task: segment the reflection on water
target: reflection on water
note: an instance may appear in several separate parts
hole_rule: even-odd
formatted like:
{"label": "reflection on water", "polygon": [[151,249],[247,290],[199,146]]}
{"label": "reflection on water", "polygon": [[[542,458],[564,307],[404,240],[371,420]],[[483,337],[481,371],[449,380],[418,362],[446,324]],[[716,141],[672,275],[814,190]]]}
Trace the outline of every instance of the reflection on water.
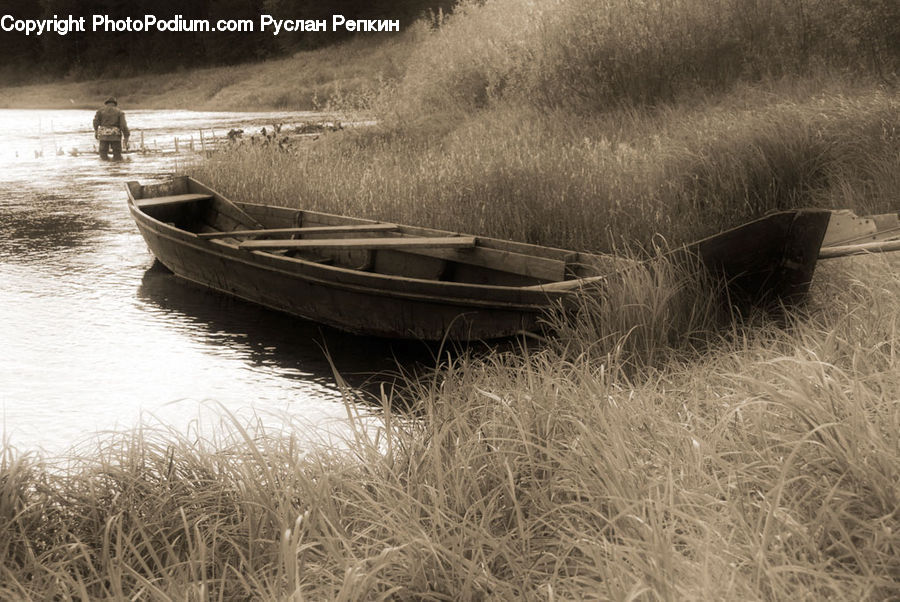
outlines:
{"label": "reflection on water", "polygon": [[[101,162],[95,155],[58,153],[59,149],[92,146],[91,111],[0,111],[0,426],[4,438],[19,448],[59,452],[99,431],[134,427],[147,413],[179,429],[201,416],[205,400],[214,400],[230,412],[252,411],[262,416],[284,413],[320,429],[340,422],[346,414],[324,348],[338,369],[353,384],[361,384],[376,370],[392,368],[394,355],[424,355],[415,345],[400,347],[341,334],[185,283],[156,266],[126,210],[123,182],[161,180],[191,161],[190,155],[133,155],[124,163]],[[188,135],[199,128],[256,127],[263,123],[309,120],[309,114],[288,115],[228,114],[126,110],[133,130],[144,130],[145,141]]]}
{"label": "reflection on water", "polygon": [[18,205],[10,203],[2,207],[4,232],[0,242],[0,256],[6,261],[18,261],[22,262],[45,261],[49,256],[86,244],[94,233],[105,229],[106,221],[102,215],[88,214],[72,212],[69,199],[51,195],[42,195],[43,212],[37,213],[25,201]]}
{"label": "reflection on water", "polygon": [[225,354],[241,354],[251,370],[281,378],[291,378],[318,383],[328,390],[334,381],[334,370],[350,385],[363,388],[375,378],[379,384],[388,381],[398,362],[409,363],[429,348],[414,342],[389,342],[346,334],[327,327],[264,308],[179,279],[157,261],[144,274],[136,297],[146,313],[155,313],[186,332],[190,332],[193,338]]}

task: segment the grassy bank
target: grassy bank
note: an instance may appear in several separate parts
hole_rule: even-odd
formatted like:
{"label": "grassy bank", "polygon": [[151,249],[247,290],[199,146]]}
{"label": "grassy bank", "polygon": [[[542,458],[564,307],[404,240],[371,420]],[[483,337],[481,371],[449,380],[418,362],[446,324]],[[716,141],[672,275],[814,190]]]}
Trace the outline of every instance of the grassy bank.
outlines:
{"label": "grassy bank", "polygon": [[[298,436],[233,428],[213,442],[146,430],[108,440],[97,450],[70,454],[66,470],[7,448],[0,461],[0,596],[15,599],[148,597],[154,599],[615,599],[880,600],[900,597],[900,355],[900,264],[895,256],[841,259],[819,266],[808,306],[782,324],[723,316],[699,283],[662,265],[615,282],[542,347],[481,356],[451,352],[440,369],[383,398],[375,418],[354,418],[355,434],[343,449],[308,448]],[[758,2],[754,12],[738,1],[618,2],[601,12],[588,0],[520,2],[498,0],[466,7],[440,28],[408,39],[410,54],[393,83],[364,101],[382,120],[379,128],[333,133],[288,152],[258,145],[225,151],[193,172],[235,199],[285,204],[580,249],[599,250],[684,242],[773,209],[806,205],[853,208],[863,213],[896,209],[900,167],[900,109],[893,84],[897,63],[892,2]],[[415,407],[415,420],[390,408]]]}
{"label": "grassy bank", "polygon": [[733,333],[700,353],[645,342],[630,349],[655,348],[655,356],[624,352],[616,340],[637,335],[666,304],[651,303],[645,286],[631,287],[625,297],[646,311],[616,313],[622,305],[606,309],[617,325],[604,341],[584,338],[530,353],[457,358],[438,375],[406,393],[421,413],[415,423],[384,413],[377,432],[361,424],[346,450],[308,449],[295,437],[235,429],[213,442],[148,431],[125,434],[76,459],[62,476],[39,460],[5,450],[0,468],[0,549],[3,553],[0,598],[27,599],[285,599],[806,599],[881,600],[900,595],[895,577],[900,570],[898,505],[900,474],[898,329],[896,303],[900,288],[896,261],[865,257],[826,266],[815,288],[809,315],[785,330],[763,323]]}
{"label": "grassy bank", "polygon": [[894,209],[900,177],[897,158],[900,151],[900,103],[895,96],[866,83],[852,84],[833,77],[826,82],[812,80],[740,85],[725,93],[705,96],[701,101],[655,108],[635,107],[575,118],[570,114],[508,104],[456,119],[332,135],[290,154],[264,147],[223,153],[197,168],[196,175],[236,199],[281,204],[583,250],[608,251],[624,245],[647,245],[660,235],[671,243],[687,242],[773,210],[799,206],[854,209],[863,213]]}
{"label": "grassy bank", "polygon": [[[233,196],[580,249],[609,250],[625,243],[647,245],[656,235],[678,244],[774,209],[805,205],[850,208],[864,212],[892,209],[897,183],[900,124],[896,87],[900,65],[900,9],[891,4],[813,2],[807,7],[766,0],[750,12],[737,0],[615,3],[602,12],[590,1],[538,2],[527,8],[515,0],[495,0],[486,4],[464,3],[442,28],[418,34],[402,77],[371,101],[383,125],[380,130],[334,138],[298,154],[282,156],[264,149],[221,156],[197,172]],[[866,11],[878,8],[878,20]]]}

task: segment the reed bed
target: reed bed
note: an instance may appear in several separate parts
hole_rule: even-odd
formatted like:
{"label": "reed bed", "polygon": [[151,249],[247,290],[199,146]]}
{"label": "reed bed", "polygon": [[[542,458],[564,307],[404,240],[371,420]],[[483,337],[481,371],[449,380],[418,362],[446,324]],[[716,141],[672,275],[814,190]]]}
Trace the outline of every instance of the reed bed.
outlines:
{"label": "reed bed", "polygon": [[[900,366],[895,350],[900,343],[895,301],[900,292],[897,261],[869,256],[825,265],[806,313],[784,328],[759,317],[716,336],[710,327],[718,318],[713,308],[683,311],[697,284],[661,264],[620,284],[620,305],[607,305],[607,331],[595,337],[588,328],[574,329],[550,346],[482,356],[447,351],[441,368],[394,394],[415,407],[416,421],[392,411],[398,400],[384,393],[379,411],[347,405],[353,430],[341,447],[309,447],[298,435],[250,428],[235,421],[213,440],[144,428],[68,457],[66,467],[5,447],[0,455],[0,598],[22,600],[66,599],[263,600],[452,599],[888,599],[900,595],[896,576],[900,570]],[[668,314],[669,337],[661,341],[655,323]]]}
{"label": "reed bed", "polygon": [[[444,348],[437,369],[362,405],[347,391],[349,435],[339,447],[309,446],[298,432],[268,432],[236,421],[213,439],[142,427],[56,461],[3,446],[0,461],[0,598],[213,600],[790,599],[878,600],[900,598],[900,375],[897,258],[848,258],[820,266],[808,305],[777,323],[762,315],[732,316],[715,303],[713,286],[659,259],[610,281],[574,311],[548,316],[558,336],[540,345],[484,354]],[[890,87],[898,56],[894,2],[772,2],[700,1],[607,3],[496,0],[463,5],[455,16],[409,32],[410,53],[380,94],[351,102],[379,112],[380,127],[329,134],[293,152],[254,146],[220,152],[192,172],[234,199],[275,203],[579,249],[652,254],[657,246],[685,242],[773,209],[805,205],[875,211],[895,209],[900,147],[898,100]]]}

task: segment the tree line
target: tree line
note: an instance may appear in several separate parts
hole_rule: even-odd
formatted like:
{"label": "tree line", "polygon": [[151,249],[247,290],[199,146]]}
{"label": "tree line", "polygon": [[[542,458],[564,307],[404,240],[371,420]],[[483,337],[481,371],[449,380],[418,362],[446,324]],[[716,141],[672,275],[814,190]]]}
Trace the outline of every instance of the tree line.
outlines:
{"label": "tree line", "polygon": [[[14,32],[0,32],[0,86],[63,77],[76,80],[97,77],[125,77],[150,72],[162,72],[191,67],[233,64],[264,59],[332,44],[353,35],[391,36],[387,33],[356,34],[345,31],[305,32],[282,32],[277,36],[259,30],[259,15],[268,14],[280,19],[327,19],[330,26],[332,14],[341,14],[350,19],[395,19],[400,21],[401,31],[416,19],[438,11],[450,11],[457,0],[331,0],[327,2],[310,0],[114,0],[0,0],[0,17],[8,14],[18,19],[46,19],[84,16],[87,26],[85,32],[70,32],[64,36],[51,32],[38,36]],[[144,15],[154,15],[162,21],[179,15],[185,19],[206,19],[213,23],[221,19],[250,19],[257,25],[255,32],[190,33],[186,32],[92,32],[90,20],[94,14],[108,16],[112,19],[143,19]]]}

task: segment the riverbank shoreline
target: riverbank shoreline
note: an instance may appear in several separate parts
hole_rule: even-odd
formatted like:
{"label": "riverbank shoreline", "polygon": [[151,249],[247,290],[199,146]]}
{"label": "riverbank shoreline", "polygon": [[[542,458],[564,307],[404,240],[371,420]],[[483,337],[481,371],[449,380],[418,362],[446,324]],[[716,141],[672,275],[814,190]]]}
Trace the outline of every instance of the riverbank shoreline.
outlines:
{"label": "riverbank shoreline", "polygon": [[[486,600],[501,599],[880,600],[900,597],[900,353],[900,256],[882,255],[820,262],[804,309],[776,321],[761,312],[737,317],[693,281],[650,261],[555,323],[558,336],[508,351],[479,354],[449,345],[441,349],[433,374],[417,375],[363,403],[346,390],[347,423],[355,427],[344,446],[310,448],[293,433],[269,433],[230,421],[224,435],[214,440],[141,431],[112,435],[95,450],[66,457],[68,473],[56,478],[37,457],[2,448],[0,475],[0,568],[0,599],[315,599]],[[333,133],[300,150],[250,144],[216,153],[191,172],[234,200],[280,204],[573,249],[650,254],[775,210],[796,207],[851,208],[861,215],[899,210],[900,140],[898,19],[871,19],[866,2],[828,3],[821,12],[776,0],[763,0],[749,14],[741,2],[621,2],[599,12],[593,0],[496,0],[467,4],[395,63],[382,54],[381,73],[397,72],[375,88],[361,83],[355,102],[336,94],[331,102],[364,107],[375,89],[380,127]],[[231,83],[237,99],[254,91]]]}

